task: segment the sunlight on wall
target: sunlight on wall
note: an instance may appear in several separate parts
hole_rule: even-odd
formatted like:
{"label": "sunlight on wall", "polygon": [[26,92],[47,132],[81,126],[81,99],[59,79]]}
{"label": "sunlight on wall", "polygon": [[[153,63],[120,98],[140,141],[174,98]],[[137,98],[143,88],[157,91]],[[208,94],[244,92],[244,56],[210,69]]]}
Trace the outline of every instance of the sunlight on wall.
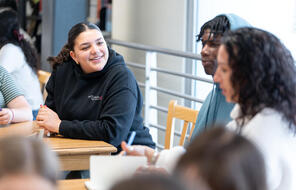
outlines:
{"label": "sunlight on wall", "polygon": [[[242,17],[248,21],[252,26],[266,30],[272,33],[278,37],[285,45],[291,52],[296,61],[296,0],[280,0],[282,1],[274,0],[222,0],[198,0],[197,17],[197,34],[202,25],[209,20],[220,14],[227,13],[233,13],[238,15]],[[199,82],[193,83],[193,88],[196,89],[193,95],[199,98],[204,99],[209,92],[212,88],[212,85],[205,83]],[[203,67],[201,63],[197,63],[194,67],[193,70],[197,76],[203,77],[211,79],[212,77],[204,73]],[[197,43],[197,53],[200,53],[201,49],[201,45]],[[194,105],[194,109],[199,109],[201,105],[198,103]]]}
{"label": "sunlight on wall", "polygon": [[296,59],[296,0],[280,0],[282,1],[275,0],[234,0],[200,0],[198,6],[198,28],[200,28],[203,23],[219,14],[226,13],[234,13],[244,18],[251,24],[256,27],[266,30],[276,35],[285,44],[288,49],[292,52],[294,59]]}

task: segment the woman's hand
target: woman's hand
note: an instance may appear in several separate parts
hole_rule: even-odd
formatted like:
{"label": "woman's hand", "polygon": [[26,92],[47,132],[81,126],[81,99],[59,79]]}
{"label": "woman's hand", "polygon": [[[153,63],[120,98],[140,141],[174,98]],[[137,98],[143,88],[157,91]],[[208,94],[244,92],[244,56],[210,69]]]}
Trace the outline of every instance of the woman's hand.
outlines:
{"label": "woman's hand", "polygon": [[45,106],[41,106],[41,108],[40,108],[37,116],[36,119],[38,125],[46,130],[47,130],[50,132],[58,133],[59,132],[59,128],[61,121],[58,116],[54,111],[49,108]]}
{"label": "woman's hand", "polygon": [[122,150],[123,150],[119,155],[139,156],[146,156],[147,158],[148,163],[151,163],[152,160],[155,152],[155,150],[147,146],[137,145],[128,146],[126,142],[124,140],[121,144]]}
{"label": "woman's hand", "polygon": [[124,151],[121,151],[119,155],[137,156],[145,156],[145,146],[137,145],[129,146],[124,140],[121,144],[122,150]]}
{"label": "woman's hand", "polygon": [[159,167],[148,165],[146,166],[141,166],[136,170],[135,175],[151,174],[162,175],[166,175],[168,176],[169,174],[167,170],[165,168]]}
{"label": "woman's hand", "polygon": [[13,115],[12,110],[11,110],[7,108],[3,108],[0,112],[0,124],[9,124],[13,118]]}

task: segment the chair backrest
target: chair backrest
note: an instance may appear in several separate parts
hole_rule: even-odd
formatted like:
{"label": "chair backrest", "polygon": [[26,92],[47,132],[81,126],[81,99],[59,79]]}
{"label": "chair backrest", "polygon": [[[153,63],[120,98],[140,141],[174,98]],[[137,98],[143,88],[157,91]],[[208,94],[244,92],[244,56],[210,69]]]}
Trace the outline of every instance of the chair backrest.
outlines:
{"label": "chair backrest", "polygon": [[40,87],[43,94],[43,98],[45,101],[47,94],[45,87],[45,86],[51,74],[51,73],[46,71],[40,70],[38,72],[38,78],[40,83]]}
{"label": "chair backrest", "polygon": [[165,149],[169,149],[171,148],[173,144],[174,130],[175,126],[174,125],[175,118],[177,118],[181,120],[184,120],[184,124],[183,126],[179,144],[181,146],[185,145],[184,144],[187,131],[189,122],[191,121],[192,125],[190,132],[189,139],[189,141],[191,137],[194,129],[197,118],[199,112],[196,110],[179,105],[178,105],[176,100],[171,100],[169,103],[167,119],[167,123],[165,139]]}

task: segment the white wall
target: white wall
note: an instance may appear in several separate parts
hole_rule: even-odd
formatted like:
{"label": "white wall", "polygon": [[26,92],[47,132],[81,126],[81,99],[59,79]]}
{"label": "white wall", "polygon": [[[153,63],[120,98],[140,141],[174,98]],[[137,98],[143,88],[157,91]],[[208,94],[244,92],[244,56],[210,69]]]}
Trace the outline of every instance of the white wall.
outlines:
{"label": "white wall", "polygon": [[[112,15],[112,38],[129,42],[133,42],[173,49],[185,51],[186,28],[186,2],[190,0],[113,0]],[[191,0],[198,2],[197,34],[202,24],[219,14],[226,13],[234,13],[248,20],[253,26],[265,29],[273,33],[280,38],[292,53],[296,60],[296,0],[228,0]],[[176,71],[184,71],[183,60],[170,56],[166,56],[158,55],[158,66]],[[158,74],[158,86],[167,88],[178,91],[183,91],[184,84],[184,80],[174,77],[168,78]],[[139,63],[144,63],[144,52],[131,50],[126,48],[114,47],[117,51],[124,55],[126,60]],[[213,86],[206,83],[197,82],[195,97],[204,99]],[[206,75],[200,62],[198,62],[194,70],[197,71],[197,75],[211,79],[211,76]],[[162,107],[167,107],[169,98],[170,100],[176,97],[158,96],[158,102]],[[140,81],[144,81],[144,72],[135,68],[136,78]],[[161,120],[161,124],[165,124],[165,120]],[[199,103],[196,108],[199,109],[200,105]]]}
{"label": "white wall", "polygon": [[199,4],[198,8],[199,18],[198,16],[199,27],[206,21],[212,18],[218,14],[227,13],[234,13],[244,18],[250,22],[254,26],[268,31],[274,34],[283,41],[283,42],[288,48],[292,53],[296,60],[296,1],[294,0],[228,0],[199,0]]}
{"label": "white wall", "polygon": [[112,26],[114,26],[112,33],[112,38],[142,43],[144,44],[182,50],[184,49],[185,29],[185,16],[186,0],[114,0],[112,7]]}
{"label": "white wall", "polygon": [[[248,21],[252,26],[264,29],[276,35],[287,47],[291,52],[296,61],[296,0],[280,0],[282,1],[274,0],[198,0],[198,10],[197,12],[198,16],[197,21],[198,25],[197,27],[199,32],[200,27],[206,22],[219,14],[228,13],[234,13],[240,16]],[[194,86],[196,90],[195,96],[202,99],[206,96],[210,89],[212,89],[212,85],[200,82],[196,82],[196,86]],[[202,64],[198,63],[193,70],[195,71],[198,76],[207,78],[211,79],[211,76],[205,74],[203,70]],[[197,52],[199,53],[201,49],[200,43]],[[197,104],[197,110],[202,104]]]}
{"label": "white wall", "polygon": [[[126,41],[172,49],[185,51],[186,13],[186,0],[113,0],[112,5],[112,39],[116,39]],[[183,59],[172,56],[162,55],[157,55],[157,67],[164,68],[180,72],[184,70]],[[158,75],[157,85],[161,87],[176,91],[183,92],[184,84],[184,80],[177,77],[170,77],[159,74]],[[124,56],[126,60],[144,64],[145,56],[144,52],[131,50],[126,48],[122,48],[117,46],[112,47]],[[167,108],[170,99],[177,99],[176,97],[164,95],[159,93],[157,98],[159,105]],[[134,70],[137,80],[144,81],[144,72],[134,68]],[[163,114],[159,114],[159,122],[164,126],[166,122],[166,116]]]}

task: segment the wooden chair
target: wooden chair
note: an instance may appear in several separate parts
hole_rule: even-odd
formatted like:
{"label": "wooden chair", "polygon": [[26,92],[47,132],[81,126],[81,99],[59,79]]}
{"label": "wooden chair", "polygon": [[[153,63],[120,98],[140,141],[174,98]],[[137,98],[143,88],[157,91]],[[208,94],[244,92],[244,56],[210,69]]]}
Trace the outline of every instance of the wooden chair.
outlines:
{"label": "wooden chair", "polygon": [[40,87],[43,94],[43,98],[44,100],[46,99],[47,93],[45,89],[45,86],[51,74],[51,73],[46,71],[40,70],[38,72],[38,78],[40,83]]}
{"label": "wooden chair", "polygon": [[184,120],[184,124],[183,126],[179,144],[181,146],[185,145],[184,144],[186,135],[188,127],[188,123],[190,122],[192,123],[192,127],[190,131],[189,139],[189,141],[191,137],[195,126],[196,120],[198,115],[198,111],[193,109],[178,105],[176,100],[171,100],[169,103],[167,119],[167,125],[165,139],[165,144],[164,148],[166,149],[170,149],[171,148],[173,144],[174,130],[174,122],[175,118],[177,118],[181,120]]}

